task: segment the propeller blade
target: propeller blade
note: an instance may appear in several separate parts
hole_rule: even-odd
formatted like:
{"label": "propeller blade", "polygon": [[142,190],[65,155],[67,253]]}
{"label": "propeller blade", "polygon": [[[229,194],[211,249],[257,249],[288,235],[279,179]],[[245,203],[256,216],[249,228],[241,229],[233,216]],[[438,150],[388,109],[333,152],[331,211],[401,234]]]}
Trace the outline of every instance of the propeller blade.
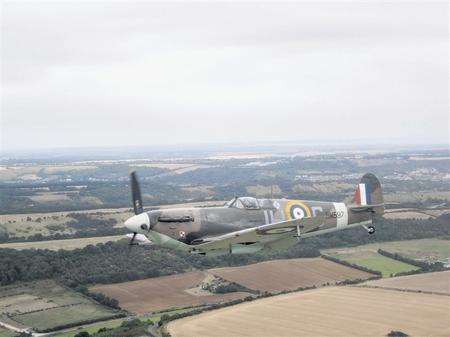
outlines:
{"label": "propeller blade", "polygon": [[134,241],[137,234],[138,233],[133,233],[133,235],[129,243],[130,246],[135,245]]}
{"label": "propeller blade", "polygon": [[135,171],[133,171],[130,175],[131,182],[132,200],[133,204],[134,212],[137,215],[143,212],[143,207],[141,193],[139,183],[137,179],[137,176]]}

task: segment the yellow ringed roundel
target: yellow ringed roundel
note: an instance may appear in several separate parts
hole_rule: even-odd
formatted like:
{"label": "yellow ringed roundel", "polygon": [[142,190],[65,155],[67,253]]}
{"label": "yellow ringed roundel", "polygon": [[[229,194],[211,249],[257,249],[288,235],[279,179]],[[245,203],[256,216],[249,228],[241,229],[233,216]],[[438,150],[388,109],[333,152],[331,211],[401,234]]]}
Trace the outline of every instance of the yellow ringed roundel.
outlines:
{"label": "yellow ringed roundel", "polygon": [[290,220],[293,219],[300,219],[306,217],[311,217],[312,213],[310,207],[303,202],[298,200],[291,200],[286,203],[285,208],[285,212],[286,218]]}

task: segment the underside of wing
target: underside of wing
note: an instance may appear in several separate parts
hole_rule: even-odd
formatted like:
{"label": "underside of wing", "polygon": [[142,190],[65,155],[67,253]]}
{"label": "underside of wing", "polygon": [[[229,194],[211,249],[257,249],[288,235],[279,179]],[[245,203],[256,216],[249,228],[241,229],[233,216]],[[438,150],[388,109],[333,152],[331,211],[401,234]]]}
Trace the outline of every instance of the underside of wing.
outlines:
{"label": "underside of wing", "polygon": [[316,230],[321,224],[320,218],[308,217],[306,218],[289,220],[271,224],[254,227],[233,232],[214,237],[204,238],[202,242],[192,247],[192,252],[202,254],[217,252],[218,254],[226,252],[233,253],[251,253],[263,248],[266,243],[272,242],[284,238],[282,237],[296,236],[300,233],[305,233]]}

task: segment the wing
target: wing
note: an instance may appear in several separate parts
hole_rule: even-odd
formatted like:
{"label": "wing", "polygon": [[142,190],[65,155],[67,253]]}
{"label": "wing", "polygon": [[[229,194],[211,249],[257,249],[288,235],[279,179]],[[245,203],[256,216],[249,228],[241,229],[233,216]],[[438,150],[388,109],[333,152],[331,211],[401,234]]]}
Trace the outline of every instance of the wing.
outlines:
{"label": "wing", "polygon": [[[251,252],[252,246],[258,247],[260,250],[265,243],[274,241],[284,237],[297,236],[297,230],[301,233],[305,233],[317,230],[324,220],[317,217],[308,217],[306,218],[289,220],[271,224],[254,227],[237,231],[214,237],[204,238],[202,242],[192,247],[192,252],[203,254],[215,251],[227,251],[231,252],[233,249],[246,247],[248,252]],[[242,252],[246,252],[244,248]]]}

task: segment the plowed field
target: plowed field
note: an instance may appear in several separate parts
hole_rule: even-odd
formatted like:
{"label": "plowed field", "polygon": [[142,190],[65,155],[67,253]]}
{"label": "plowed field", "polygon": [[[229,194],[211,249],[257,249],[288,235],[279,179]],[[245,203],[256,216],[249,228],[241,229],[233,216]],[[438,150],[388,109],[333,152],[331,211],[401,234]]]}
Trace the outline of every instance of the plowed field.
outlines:
{"label": "plowed field", "polygon": [[320,286],[328,283],[333,284],[338,281],[371,278],[372,274],[348,267],[320,258],[303,258],[299,259],[277,260],[263,262],[245,266],[210,269],[209,272],[229,281],[235,282],[251,289],[270,292],[279,292],[285,290],[294,290],[301,287]]}
{"label": "plowed field", "polygon": [[186,290],[197,287],[206,276],[208,272],[198,271],[180,274],[154,278],[108,285],[100,285],[92,287],[91,291],[103,293],[110,297],[118,300],[122,308],[135,313],[140,314],[157,311],[174,307],[181,307],[222,302],[245,297],[251,294],[240,292],[216,295],[209,294],[205,295],[194,295]]}

